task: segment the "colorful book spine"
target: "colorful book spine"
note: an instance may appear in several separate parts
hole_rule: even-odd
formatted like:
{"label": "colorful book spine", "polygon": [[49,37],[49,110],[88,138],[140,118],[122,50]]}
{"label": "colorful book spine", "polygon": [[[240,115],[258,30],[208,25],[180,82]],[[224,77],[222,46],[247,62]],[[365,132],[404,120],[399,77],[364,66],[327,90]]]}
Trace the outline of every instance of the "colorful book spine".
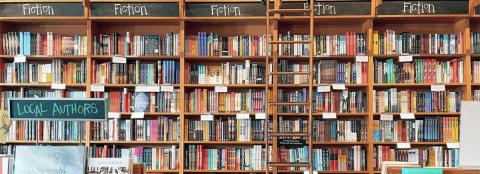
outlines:
{"label": "colorful book spine", "polygon": [[348,113],[367,113],[367,93],[364,91],[353,91],[345,90],[343,91],[321,92],[315,92],[313,96],[313,112],[327,112]]}
{"label": "colorful book spine", "polygon": [[[277,101],[280,102],[307,102],[308,94],[308,89],[306,88],[302,88],[300,89],[278,89],[277,97]],[[304,113],[308,111],[305,106],[277,106],[277,110],[278,112],[289,113]]]}
{"label": "colorful book spine", "polygon": [[349,147],[334,147],[317,149],[313,149],[312,155],[313,169],[320,171],[365,171],[367,167],[367,155],[365,147],[357,145]]}
{"label": "colorful book spine", "polygon": [[455,59],[446,61],[442,61],[434,59],[416,59],[412,62],[405,62],[403,63],[397,62],[392,59],[388,59],[383,61],[375,59],[374,66],[375,70],[374,71],[375,77],[374,82],[377,83],[463,83],[464,64],[462,60]]}
{"label": "colorful book spine", "polygon": [[471,40],[470,38],[471,44],[470,42],[471,46],[471,53],[476,54],[480,54],[480,33],[478,32],[471,32]]}
{"label": "colorful book spine", "polygon": [[362,62],[339,62],[336,60],[321,60],[315,64],[314,68],[314,75],[315,83],[320,84],[340,83],[349,84],[364,84],[368,83],[368,63]]}
{"label": "colorful book spine", "polygon": [[185,55],[188,56],[265,56],[267,46],[271,51],[271,46],[265,45],[267,37],[264,35],[252,36],[254,35],[223,36],[219,36],[217,33],[198,32],[198,35],[190,35],[185,37]]}
{"label": "colorful book spine", "polygon": [[[294,162],[301,163],[308,163],[310,155],[308,151],[308,146],[292,147],[287,147],[281,146],[276,150],[278,150],[277,154],[278,154],[280,163],[281,162],[285,162],[296,163]],[[305,167],[280,167],[277,169],[282,170],[309,170]]]}
{"label": "colorful book spine", "polygon": [[55,59],[50,63],[31,63],[27,62],[19,63],[0,63],[0,78],[1,82],[6,83],[52,83],[75,84],[84,84],[86,81],[86,71],[85,60],[79,61],[66,61],[59,59]]}
{"label": "colorful book spine", "polygon": [[397,88],[388,88],[390,89],[378,90],[374,90],[373,102],[374,106],[374,112],[380,112],[378,113],[387,112],[454,112],[460,112],[460,106],[462,99],[461,92],[457,91],[440,91],[436,92],[430,91],[406,90],[397,90]]}
{"label": "colorful book spine", "polygon": [[114,56],[112,55],[135,56],[179,56],[179,33],[168,33],[161,35],[155,35],[151,34],[145,35],[134,35],[127,31],[124,36],[117,32],[114,32],[112,35],[104,34],[93,35],[93,55],[107,55]]}
{"label": "colorful book spine", "polygon": [[192,91],[188,91],[185,96],[185,112],[198,112],[202,113],[206,112],[217,113],[221,113],[228,112],[226,113],[241,112],[265,112],[265,108],[264,106],[266,98],[266,93],[262,90],[242,90],[234,92],[219,93],[209,89],[201,89],[197,88]]}
{"label": "colorful book spine", "polygon": [[325,142],[363,142],[367,141],[367,122],[364,120],[313,120],[312,141]]}
{"label": "colorful book spine", "polygon": [[87,51],[87,37],[78,35],[69,36],[65,36],[51,32],[47,32],[46,34],[27,32],[9,32],[2,34],[2,55],[24,55],[28,56],[33,55],[86,55]]}
{"label": "colorful book spine", "polygon": [[245,119],[237,119],[233,117],[223,117],[221,118],[217,118],[213,121],[204,121],[200,120],[184,119],[188,125],[187,129],[188,133],[188,140],[191,141],[264,141],[264,130],[265,120]]}
{"label": "colorful book spine", "polygon": [[8,134],[7,140],[12,142],[17,141],[80,141],[84,141],[86,133],[85,130],[85,123],[80,121],[28,121],[14,120],[11,125],[10,130]]}
{"label": "colorful book spine", "polygon": [[248,146],[242,147],[205,147],[202,145],[186,145],[184,157],[185,157],[184,164],[184,168],[190,170],[264,170],[266,166],[266,149],[259,145]]}
{"label": "colorful book spine", "polygon": [[406,149],[395,149],[388,146],[379,145],[374,148],[374,160],[373,164],[375,170],[381,170],[381,167],[384,161],[394,161],[409,162],[413,162],[421,166],[428,167],[459,167],[459,148],[450,149],[440,146],[435,146],[418,148]]}
{"label": "colorful book spine", "polygon": [[[280,72],[309,72],[309,67],[308,63],[289,63],[288,60],[282,59],[278,60],[278,65],[277,70]],[[294,74],[296,75],[278,75],[278,83],[281,84],[308,84],[308,74],[303,75],[299,74]]]}
{"label": "colorful book spine", "polygon": [[399,33],[393,30],[388,29],[384,32],[376,31],[373,32],[374,36],[373,35],[374,40],[373,51],[375,55],[388,54],[396,54],[400,55],[407,54],[464,54],[465,52],[464,45],[466,44],[464,40],[464,32],[454,33],[445,33],[423,34],[416,34],[407,32],[403,32]]}
{"label": "colorful book spine", "polygon": [[374,127],[373,134],[374,141],[379,142],[459,142],[459,117],[425,117],[425,118],[414,120],[397,120],[393,121],[387,120],[374,120],[373,129]]}
{"label": "colorful book spine", "polygon": [[161,112],[172,113],[179,112],[179,106],[180,98],[179,89],[176,89],[172,92],[131,92],[125,88],[121,91],[95,92],[93,94],[93,98],[103,98],[107,99],[110,110],[110,112]]}
{"label": "colorful book spine", "polygon": [[250,63],[250,60],[246,60],[243,64],[239,63],[235,63],[229,62],[219,64],[210,64],[186,63],[185,75],[186,83],[191,84],[265,84],[265,68],[262,64],[256,63]]}

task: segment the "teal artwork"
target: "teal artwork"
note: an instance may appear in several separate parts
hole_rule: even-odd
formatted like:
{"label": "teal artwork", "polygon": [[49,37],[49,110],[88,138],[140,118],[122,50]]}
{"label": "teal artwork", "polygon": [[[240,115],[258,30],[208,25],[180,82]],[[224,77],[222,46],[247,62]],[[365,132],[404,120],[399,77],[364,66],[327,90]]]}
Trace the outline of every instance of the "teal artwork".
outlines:
{"label": "teal artwork", "polygon": [[441,168],[402,168],[402,174],[443,174],[443,169]]}

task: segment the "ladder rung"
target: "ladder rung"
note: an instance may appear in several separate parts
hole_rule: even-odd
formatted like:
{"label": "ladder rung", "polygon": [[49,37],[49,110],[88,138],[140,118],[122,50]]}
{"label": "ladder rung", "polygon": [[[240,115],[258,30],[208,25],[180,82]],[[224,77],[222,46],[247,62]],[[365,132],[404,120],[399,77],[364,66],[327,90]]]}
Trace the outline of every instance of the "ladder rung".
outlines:
{"label": "ladder rung", "polygon": [[268,103],[269,105],[278,106],[295,106],[308,105],[308,103],[304,102],[272,102]]}
{"label": "ladder rung", "polygon": [[309,167],[310,165],[309,163],[303,162],[269,162],[269,165],[273,167]]}
{"label": "ladder rung", "polygon": [[306,13],[312,11],[309,9],[271,9],[270,12],[270,13],[274,12],[272,13]]}
{"label": "ladder rung", "polygon": [[308,72],[272,72],[268,74],[272,75],[307,75],[310,73]]}
{"label": "ladder rung", "polygon": [[305,137],[309,136],[309,133],[303,132],[269,132],[269,135],[276,136],[286,136],[301,137]]}
{"label": "ladder rung", "polygon": [[303,43],[307,44],[310,43],[310,40],[302,40],[300,41],[270,41],[269,44],[292,44],[299,43]]}

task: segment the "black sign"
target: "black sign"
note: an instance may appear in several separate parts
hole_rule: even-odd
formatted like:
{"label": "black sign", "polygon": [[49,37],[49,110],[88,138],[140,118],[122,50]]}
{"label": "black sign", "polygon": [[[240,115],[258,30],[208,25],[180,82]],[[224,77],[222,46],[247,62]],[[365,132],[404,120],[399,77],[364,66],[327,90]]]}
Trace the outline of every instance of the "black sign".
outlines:
{"label": "black sign", "polygon": [[450,0],[446,1],[441,0],[439,1],[386,1],[384,0],[378,9],[377,14],[382,15],[424,15],[447,14],[468,14],[469,2],[467,1]]}
{"label": "black sign", "polygon": [[141,16],[164,17],[179,17],[179,8],[178,3],[166,3],[168,2],[162,3],[103,3],[91,3],[91,16]]}
{"label": "black sign", "polygon": [[478,7],[475,7],[475,14],[478,15],[480,14],[480,6],[476,6]]}
{"label": "black sign", "polygon": [[265,12],[266,6],[259,2],[239,2],[237,3],[187,3],[186,8],[186,17],[202,17],[213,16],[224,17],[245,16],[265,16],[266,10]]}
{"label": "black sign", "polygon": [[82,3],[0,3],[0,16],[6,17],[17,16],[83,16],[84,7]]}
{"label": "black sign", "polygon": [[[348,1],[326,1],[318,2],[318,1],[314,3],[314,11],[316,16],[332,16],[339,15],[337,16],[348,15],[371,15],[371,1],[352,1],[354,2]],[[289,9],[303,9],[301,8],[307,9],[309,8],[309,4],[305,2],[285,2],[282,4],[282,8]],[[294,15],[298,16],[300,14],[294,14],[290,13],[288,14],[284,14],[289,16]],[[309,15],[307,12],[301,15]]]}
{"label": "black sign", "polygon": [[10,99],[9,104],[9,108],[10,118],[18,120],[106,120],[106,103],[104,99],[57,99],[35,98],[16,98],[14,99]]}
{"label": "black sign", "polygon": [[306,140],[304,139],[297,139],[285,138],[281,138],[278,141],[280,146],[281,145],[286,145],[301,146],[305,146],[306,144]]}

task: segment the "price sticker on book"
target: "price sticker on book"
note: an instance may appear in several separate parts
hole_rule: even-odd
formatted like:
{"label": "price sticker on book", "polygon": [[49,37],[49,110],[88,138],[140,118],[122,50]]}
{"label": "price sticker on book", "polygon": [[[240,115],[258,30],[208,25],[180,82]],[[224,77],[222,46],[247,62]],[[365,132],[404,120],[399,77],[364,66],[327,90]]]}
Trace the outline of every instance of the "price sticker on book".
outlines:
{"label": "price sticker on book", "polygon": [[214,120],[214,116],[210,114],[202,114],[201,117],[201,121],[213,121]]}
{"label": "price sticker on book", "polygon": [[120,113],[118,112],[108,112],[107,116],[108,114],[108,118],[120,118]]}
{"label": "price sticker on book", "polygon": [[439,84],[432,84],[431,87],[431,91],[436,92],[445,91],[445,85]]}
{"label": "price sticker on book", "polygon": [[336,119],[337,117],[336,113],[334,112],[326,112],[322,113],[322,115],[323,119]]}
{"label": "price sticker on book", "polygon": [[14,62],[17,63],[21,63],[26,62],[26,56],[24,55],[16,55],[14,58]]}
{"label": "price sticker on book", "polygon": [[236,119],[250,119],[250,115],[247,113],[237,113],[236,115]]}
{"label": "price sticker on book", "polygon": [[400,113],[400,118],[403,119],[415,119],[415,117],[414,113]]}
{"label": "price sticker on book", "polygon": [[364,55],[357,55],[356,57],[355,55],[356,62],[368,62],[368,56]]}
{"label": "price sticker on book", "polygon": [[163,92],[173,92],[174,91],[174,87],[171,85],[162,85],[160,91]]}
{"label": "price sticker on book", "polygon": [[113,56],[112,61],[112,63],[119,63],[123,64],[127,63],[127,61],[126,57],[118,56]]}
{"label": "price sticker on book", "polygon": [[94,92],[104,92],[105,87],[103,86],[105,85],[97,84],[92,84],[91,87],[91,91]]}
{"label": "price sticker on book", "polygon": [[331,87],[328,85],[322,85],[317,87],[317,92],[330,92],[331,91]]}
{"label": "price sticker on book", "polygon": [[393,121],[393,114],[387,113],[382,113],[380,116],[380,120],[389,121]]}
{"label": "price sticker on book", "polygon": [[412,62],[413,60],[413,56],[409,55],[402,55],[404,56],[399,56],[399,62]]}
{"label": "price sticker on book", "polygon": [[[310,170],[306,170],[305,169],[304,174],[310,174],[309,171]],[[315,171],[311,172],[314,174],[318,174],[318,171],[313,170]]]}
{"label": "price sticker on book", "polygon": [[222,92],[227,92],[228,91],[228,87],[226,86],[215,86],[215,92],[219,93]]}
{"label": "price sticker on book", "polygon": [[345,90],[346,88],[345,84],[341,83],[337,83],[339,84],[332,84],[332,88],[335,90]]}
{"label": "price sticker on book", "polygon": [[255,113],[255,119],[266,119],[266,114],[264,113]]}
{"label": "price sticker on book", "polygon": [[131,118],[134,119],[143,119],[144,117],[144,112],[134,112],[131,114]]}
{"label": "price sticker on book", "polygon": [[155,85],[139,85],[141,86],[136,86],[135,88],[135,92],[158,92],[160,91],[160,87]]}
{"label": "price sticker on book", "polygon": [[447,148],[452,149],[456,148],[460,148],[459,143],[455,143],[451,142],[450,143],[446,143]]}
{"label": "price sticker on book", "polygon": [[411,144],[409,143],[398,143],[396,144],[398,149],[410,149],[411,148]]}
{"label": "price sticker on book", "polygon": [[66,84],[58,83],[52,83],[51,85],[51,89],[66,89]]}

